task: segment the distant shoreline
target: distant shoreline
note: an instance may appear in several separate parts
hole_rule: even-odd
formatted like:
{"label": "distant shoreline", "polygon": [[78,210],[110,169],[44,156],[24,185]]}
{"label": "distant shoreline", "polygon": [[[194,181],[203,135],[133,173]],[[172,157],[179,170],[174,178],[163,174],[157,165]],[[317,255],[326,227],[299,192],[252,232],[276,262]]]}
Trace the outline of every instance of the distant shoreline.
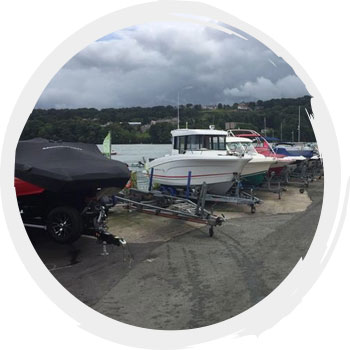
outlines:
{"label": "distant shoreline", "polygon": [[[39,137],[55,140],[61,140],[73,142],[101,143],[110,130],[112,134],[112,142],[118,144],[168,144],[170,140],[170,131],[177,128],[177,107],[169,106],[117,108],[111,108],[98,110],[93,108],[65,109],[34,109],[27,122],[21,135],[21,140]],[[315,142],[315,136],[308,116],[313,116],[310,100],[310,95],[298,98],[284,98],[265,101],[234,103],[230,105],[218,103],[217,105],[207,106],[188,104],[179,106],[180,128],[186,128],[206,129],[211,125],[215,125],[216,129],[225,130],[232,128],[239,128],[252,129],[270,137],[280,138],[282,132],[282,141],[295,141],[297,135],[299,106],[301,113],[301,142]],[[266,132],[262,132],[266,127]]]}

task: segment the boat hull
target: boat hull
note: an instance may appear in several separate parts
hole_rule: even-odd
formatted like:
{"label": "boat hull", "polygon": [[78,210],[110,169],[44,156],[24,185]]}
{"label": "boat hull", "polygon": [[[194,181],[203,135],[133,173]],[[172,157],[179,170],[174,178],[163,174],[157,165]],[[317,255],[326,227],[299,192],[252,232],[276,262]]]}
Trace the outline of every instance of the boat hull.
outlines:
{"label": "boat hull", "polygon": [[241,173],[245,165],[249,162],[251,158],[240,158],[232,156],[224,156],[214,155],[210,157],[188,155],[188,156],[178,155],[180,156],[166,156],[152,161],[149,165],[150,169],[153,169],[153,182],[164,185],[178,187],[185,187],[189,184],[192,186],[200,186],[205,182],[208,186],[208,193],[224,194],[232,187],[234,176]]}
{"label": "boat hull", "polygon": [[283,158],[277,158],[277,160],[275,164],[272,164],[268,172],[270,175],[273,171],[275,175],[280,175],[284,169],[286,167],[290,165],[290,164],[294,162],[291,160],[286,160]]}
{"label": "boat hull", "polygon": [[262,184],[265,178],[267,171],[264,171],[266,172],[255,174],[253,174],[242,176],[242,180],[244,186],[246,184],[249,185],[258,186]]}
{"label": "boat hull", "polygon": [[269,169],[276,161],[275,159],[267,157],[254,157],[243,169],[241,176],[243,182],[252,185],[257,186],[261,184],[264,180],[264,178]]}

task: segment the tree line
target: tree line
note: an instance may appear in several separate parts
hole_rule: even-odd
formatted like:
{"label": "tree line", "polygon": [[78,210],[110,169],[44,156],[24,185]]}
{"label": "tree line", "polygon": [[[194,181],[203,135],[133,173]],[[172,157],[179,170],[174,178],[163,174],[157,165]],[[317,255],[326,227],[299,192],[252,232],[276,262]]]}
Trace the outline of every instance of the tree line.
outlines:
{"label": "tree line", "polygon": [[[176,128],[177,106],[167,106],[118,108],[111,108],[98,110],[93,108],[67,109],[34,109],[29,117],[20,137],[21,140],[39,137],[55,140],[75,142],[83,142],[101,144],[108,131],[112,131],[112,142],[118,144],[147,143],[161,144],[170,142],[170,131]],[[245,104],[247,110],[241,110],[236,102],[232,105],[218,104],[215,109],[210,109],[200,105],[187,104],[179,106],[180,118],[180,127],[197,128],[207,128],[211,125],[215,125],[216,129],[224,129],[227,122],[235,122],[238,127],[253,129],[260,132],[264,127],[266,120],[267,135],[280,138],[282,125],[282,137],[284,141],[291,141],[294,133],[295,141],[297,136],[299,105],[301,113],[301,141],[315,142],[315,136],[308,116],[305,109],[312,115],[310,95],[298,98],[273,99],[266,101],[249,102]],[[128,122],[139,122],[139,125],[129,125]]]}

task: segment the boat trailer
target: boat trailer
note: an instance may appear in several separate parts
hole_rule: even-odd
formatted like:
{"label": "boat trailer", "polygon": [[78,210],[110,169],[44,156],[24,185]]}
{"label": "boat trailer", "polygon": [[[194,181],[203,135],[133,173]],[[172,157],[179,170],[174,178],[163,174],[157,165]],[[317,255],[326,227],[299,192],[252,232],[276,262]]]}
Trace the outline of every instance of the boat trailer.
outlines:
{"label": "boat trailer", "polygon": [[[250,194],[242,189],[244,189],[240,181],[237,180],[234,184],[230,191],[224,195],[219,195],[206,193],[205,198],[204,197],[205,202],[219,203],[223,203],[237,205],[246,205],[250,207],[252,215],[256,212],[256,204],[260,204],[263,202],[259,198],[255,197],[253,193],[253,189],[250,189]],[[192,200],[196,200],[199,191],[202,191],[203,188],[206,188],[206,184],[205,183],[198,189],[194,189],[188,194],[183,191],[179,191],[179,196],[191,199]]]}
{"label": "boat trailer", "polygon": [[[232,187],[225,195],[219,195],[207,193],[207,185],[205,182],[201,185],[195,187],[191,186],[191,181],[192,175],[190,170],[187,177],[187,184],[186,188],[161,185],[159,190],[162,194],[174,197],[182,198],[200,203],[203,208],[204,208],[206,202],[220,203],[224,203],[238,205],[246,205],[250,207],[252,214],[256,212],[256,204],[261,204],[262,200],[254,196],[252,188],[249,194],[244,190],[238,174],[233,174],[236,176],[232,181]],[[153,167],[151,171],[148,190],[152,192],[153,182]]]}
{"label": "boat trailer", "polygon": [[[322,159],[314,160],[306,159],[298,164],[295,168],[291,170],[287,167],[278,175],[273,174],[269,175],[266,179],[266,183],[269,189],[274,184],[277,191],[286,191],[286,188],[280,185],[287,186],[285,185],[298,187],[300,193],[304,193],[305,189],[308,188],[310,182],[313,182],[316,178],[321,179],[323,175],[323,168]],[[279,198],[280,200],[280,193]]]}
{"label": "boat trailer", "polygon": [[209,236],[213,236],[214,232],[214,227],[222,225],[225,220],[224,216],[217,216],[205,209],[206,186],[203,186],[197,198],[197,202],[195,204],[192,200],[165,194],[159,191],[154,190],[150,191],[145,191],[133,188],[130,189],[124,193],[112,196],[113,204],[116,205],[121,205],[126,209],[130,211],[136,211],[152,215],[160,216],[168,218],[176,219],[203,224],[209,226]]}

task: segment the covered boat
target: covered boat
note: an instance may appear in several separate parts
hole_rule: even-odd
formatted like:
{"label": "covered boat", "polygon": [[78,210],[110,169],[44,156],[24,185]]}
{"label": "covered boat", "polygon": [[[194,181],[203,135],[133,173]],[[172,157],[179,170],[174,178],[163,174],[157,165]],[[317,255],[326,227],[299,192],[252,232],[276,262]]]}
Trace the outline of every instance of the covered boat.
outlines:
{"label": "covered boat", "polygon": [[274,147],[274,151],[278,154],[282,154],[283,155],[292,157],[297,156],[301,156],[306,158],[310,158],[313,157],[314,153],[313,148],[310,147],[306,145],[297,145],[293,143],[283,142],[278,142],[280,143],[276,143]]}
{"label": "covered boat", "polygon": [[38,195],[44,192],[45,190],[44,188],[37,186],[22,180],[18,178],[15,178],[15,183],[14,183],[17,197],[27,196]]}
{"label": "covered boat", "polygon": [[113,187],[122,189],[128,181],[130,177],[130,173],[126,164],[115,160],[107,159],[98,149],[96,145],[91,144],[64,142],[54,142],[44,139],[37,138],[32,140],[20,141],[17,146],[15,164],[15,176],[18,178],[31,184],[52,192],[87,192],[100,188]]}

